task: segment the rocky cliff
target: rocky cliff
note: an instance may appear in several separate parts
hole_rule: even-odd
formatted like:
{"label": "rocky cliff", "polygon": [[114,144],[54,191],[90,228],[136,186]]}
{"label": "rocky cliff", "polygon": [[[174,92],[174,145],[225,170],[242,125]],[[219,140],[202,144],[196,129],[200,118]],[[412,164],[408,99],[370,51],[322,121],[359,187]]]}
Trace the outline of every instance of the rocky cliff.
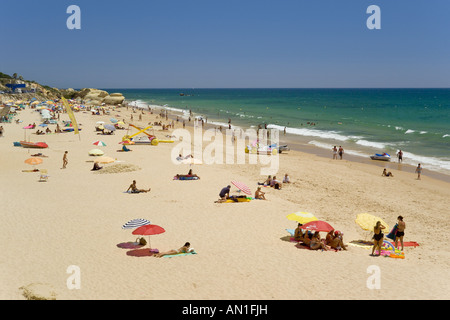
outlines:
{"label": "rocky cliff", "polygon": [[[119,105],[124,102],[125,98],[121,93],[109,93],[103,90],[89,88],[85,88],[78,91],[71,88],[65,89],[54,88],[42,85],[34,81],[18,80],[0,72],[3,77],[0,77],[0,91],[6,92],[0,95],[0,100],[6,101],[11,100],[25,100],[35,98],[42,101],[58,99],[62,97],[79,100],[88,105],[100,105],[104,103],[112,105]],[[4,85],[8,83],[22,83],[26,84],[26,91],[34,90],[34,92],[20,93],[12,93],[14,94],[7,93],[10,89]]]}

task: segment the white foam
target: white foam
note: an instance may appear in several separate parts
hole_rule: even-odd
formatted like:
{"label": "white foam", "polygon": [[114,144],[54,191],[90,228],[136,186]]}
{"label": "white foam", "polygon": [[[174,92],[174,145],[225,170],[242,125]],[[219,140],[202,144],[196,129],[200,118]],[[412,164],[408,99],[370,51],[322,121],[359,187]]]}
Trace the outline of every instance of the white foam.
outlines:
{"label": "white foam", "polygon": [[414,131],[416,130],[407,129],[409,130],[406,130],[405,134],[412,133],[416,132]]}
{"label": "white foam", "polygon": [[372,147],[378,149],[385,149],[389,144],[382,143],[380,142],[376,142],[365,140],[359,140],[355,142],[357,143],[355,144],[361,145],[367,147]]}
{"label": "white foam", "polygon": [[[286,127],[286,133],[304,136],[315,137],[326,139],[331,139],[339,141],[346,141],[352,138],[360,138],[356,137],[346,136],[341,134],[337,131],[328,131],[313,129],[302,128],[298,128]],[[269,129],[277,129],[280,131],[284,131],[284,126],[275,125],[270,123],[267,127]]]}

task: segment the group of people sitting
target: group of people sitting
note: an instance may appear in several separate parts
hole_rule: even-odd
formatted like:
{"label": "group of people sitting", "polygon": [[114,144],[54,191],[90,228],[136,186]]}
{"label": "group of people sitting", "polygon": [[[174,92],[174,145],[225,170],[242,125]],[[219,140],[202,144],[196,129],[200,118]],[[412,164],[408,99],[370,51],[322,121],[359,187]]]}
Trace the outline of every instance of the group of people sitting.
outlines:
{"label": "group of people sitting", "polygon": [[286,173],[282,181],[280,182],[274,175],[273,178],[270,174],[268,177],[264,182],[260,183],[258,181],[258,185],[262,185],[272,187],[275,189],[281,190],[284,183],[291,183],[289,175]]}
{"label": "group of people sitting", "polygon": [[300,222],[295,230],[294,236],[294,240],[302,243],[307,246],[312,250],[319,250],[319,249],[327,251],[327,246],[335,250],[347,250],[343,240],[343,234],[339,231],[331,230],[327,235],[325,239],[321,239],[319,231],[314,232],[308,231],[303,232],[301,223]]}
{"label": "group of people sitting", "polygon": [[45,132],[42,130],[40,130],[38,129],[35,134],[40,135],[44,135],[48,133],[52,133],[52,130],[47,127],[45,131]]}

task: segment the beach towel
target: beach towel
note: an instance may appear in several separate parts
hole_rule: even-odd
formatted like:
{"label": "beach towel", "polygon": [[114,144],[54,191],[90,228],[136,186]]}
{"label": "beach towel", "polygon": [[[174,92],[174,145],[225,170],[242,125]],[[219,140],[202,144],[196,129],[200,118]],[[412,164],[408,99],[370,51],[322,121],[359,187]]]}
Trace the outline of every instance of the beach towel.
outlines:
{"label": "beach towel", "polygon": [[[406,241],[408,242],[404,242],[403,245],[405,247],[416,247],[420,246],[419,243],[418,243],[414,241]],[[395,243],[393,242],[389,242],[393,245],[395,245]],[[398,244],[400,247],[400,243],[398,240]]]}
{"label": "beach towel", "polygon": [[349,245],[357,247],[365,248],[366,249],[371,249],[373,246],[373,242],[361,240],[353,240],[348,243],[348,245]]}
{"label": "beach towel", "polygon": [[181,253],[170,255],[165,255],[162,257],[169,258],[181,256],[183,256],[197,254],[195,251],[190,251],[192,252],[185,253]]}
{"label": "beach towel", "polygon": [[395,240],[398,227],[398,224],[395,224],[395,225],[388,235],[386,235],[386,239],[387,238],[394,240]]}
{"label": "beach towel", "polygon": [[198,180],[199,178],[200,177],[192,176],[184,176],[180,175],[178,176],[174,176],[173,180]]}

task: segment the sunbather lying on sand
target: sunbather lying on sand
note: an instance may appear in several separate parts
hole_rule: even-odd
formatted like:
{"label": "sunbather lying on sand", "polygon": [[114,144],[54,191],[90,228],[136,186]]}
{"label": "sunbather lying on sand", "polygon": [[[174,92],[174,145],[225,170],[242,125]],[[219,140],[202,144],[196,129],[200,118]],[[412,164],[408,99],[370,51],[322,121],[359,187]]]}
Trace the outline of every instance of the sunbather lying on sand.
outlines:
{"label": "sunbather lying on sand", "polygon": [[157,257],[159,258],[166,255],[173,255],[181,253],[188,253],[189,251],[190,244],[191,243],[187,242],[182,247],[177,250],[171,250],[166,252],[162,252],[154,254],[153,257]]}
{"label": "sunbather lying on sand", "polygon": [[127,193],[131,188],[131,193],[139,193],[143,192],[145,193],[150,191],[151,189],[150,187],[148,190],[142,189],[138,189],[136,186],[136,182],[134,179],[133,182],[129,187],[127,190]]}

